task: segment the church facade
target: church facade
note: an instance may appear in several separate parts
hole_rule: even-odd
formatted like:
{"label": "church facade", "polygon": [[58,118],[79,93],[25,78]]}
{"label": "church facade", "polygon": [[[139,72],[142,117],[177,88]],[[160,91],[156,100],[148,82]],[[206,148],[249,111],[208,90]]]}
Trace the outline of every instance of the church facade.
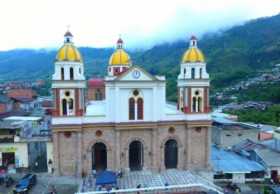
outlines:
{"label": "church facade", "polygon": [[85,79],[83,59],[78,49],[74,46],[72,34],[68,31],[64,36],[64,43],[57,53],[52,81],[52,87],[54,99],[54,106],[52,122],[54,162],[55,173],[59,175],[78,175],[87,174],[94,170],[103,170],[108,169],[118,171],[148,170],[160,172],[166,169],[175,168],[185,170],[209,170],[211,131],[211,120],[209,104],[209,76],[206,70],[206,64],[202,53],[197,46],[197,41],[196,37],[191,37],[189,47],[183,55],[177,82],[178,100],[177,104],[166,102],[166,81],[164,76],[152,75],[139,66],[133,65],[128,54],[124,49],[122,39],[117,40],[117,48],[111,56],[107,68],[107,75],[102,79],[92,79],[88,81]]}

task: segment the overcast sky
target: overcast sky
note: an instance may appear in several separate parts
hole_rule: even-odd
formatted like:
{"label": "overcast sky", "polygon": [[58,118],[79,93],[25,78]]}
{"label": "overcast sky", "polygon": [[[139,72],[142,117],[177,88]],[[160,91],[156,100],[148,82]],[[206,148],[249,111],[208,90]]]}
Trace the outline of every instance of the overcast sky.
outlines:
{"label": "overcast sky", "polygon": [[129,47],[146,47],[164,41],[171,41],[180,38],[186,38],[191,34],[200,35],[209,31],[214,31],[232,26],[254,18],[274,15],[280,12],[280,0],[0,0],[0,50],[5,50],[15,48],[48,48],[59,47],[63,41],[63,35],[69,25],[74,37],[75,44],[79,46],[106,47],[113,47],[120,33],[125,43]]}

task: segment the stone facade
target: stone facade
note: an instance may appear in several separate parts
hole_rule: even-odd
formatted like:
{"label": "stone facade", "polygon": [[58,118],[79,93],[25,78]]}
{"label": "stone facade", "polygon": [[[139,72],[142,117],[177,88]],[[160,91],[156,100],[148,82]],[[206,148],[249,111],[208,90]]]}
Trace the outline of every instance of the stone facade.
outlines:
{"label": "stone facade", "polygon": [[60,125],[53,126],[54,157],[55,171],[58,175],[75,175],[79,176],[83,173],[88,174],[92,169],[92,148],[96,143],[100,142],[106,145],[107,157],[107,169],[114,170],[129,170],[129,147],[130,143],[136,140],[141,142],[143,146],[143,169],[145,169],[159,172],[165,169],[165,144],[168,140],[172,139],[177,142],[178,150],[178,157],[177,168],[186,170],[191,169],[204,170],[210,167],[209,163],[211,130],[209,121],[195,121],[189,122],[176,121],[172,122],[142,123],[106,124],[94,124],[73,125],[69,126],[65,125]]}

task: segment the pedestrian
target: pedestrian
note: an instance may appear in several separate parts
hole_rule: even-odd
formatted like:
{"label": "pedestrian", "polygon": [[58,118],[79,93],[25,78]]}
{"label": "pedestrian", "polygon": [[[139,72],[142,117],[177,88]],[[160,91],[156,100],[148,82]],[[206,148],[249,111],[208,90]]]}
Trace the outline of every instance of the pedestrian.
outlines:
{"label": "pedestrian", "polygon": [[52,175],[54,170],[53,167],[53,163],[51,159],[49,159],[48,164],[48,173],[49,171]]}

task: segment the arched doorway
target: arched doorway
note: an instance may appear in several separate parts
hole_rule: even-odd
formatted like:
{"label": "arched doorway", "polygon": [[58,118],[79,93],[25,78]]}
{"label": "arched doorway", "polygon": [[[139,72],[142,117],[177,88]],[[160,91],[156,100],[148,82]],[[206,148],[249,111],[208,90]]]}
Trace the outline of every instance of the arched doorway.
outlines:
{"label": "arched doorway", "polygon": [[105,170],[107,167],[107,152],[106,145],[103,143],[97,143],[93,145],[92,150],[92,169],[99,171],[101,170]]}
{"label": "arched doorway", "polygon": [[165,156],[164,154],[165,161],[165,165],[166,169],[175,168],[177,168],[178,158],[178,148],[177,141],[173,139],[168,140],[165,144],[164,150]]}
{"label": "arched doorway", "polygon": [[139,141],[134,141],[130,143],[129,148],[129,166],[130,170],[142,170],[143,164],[143,144]]}

